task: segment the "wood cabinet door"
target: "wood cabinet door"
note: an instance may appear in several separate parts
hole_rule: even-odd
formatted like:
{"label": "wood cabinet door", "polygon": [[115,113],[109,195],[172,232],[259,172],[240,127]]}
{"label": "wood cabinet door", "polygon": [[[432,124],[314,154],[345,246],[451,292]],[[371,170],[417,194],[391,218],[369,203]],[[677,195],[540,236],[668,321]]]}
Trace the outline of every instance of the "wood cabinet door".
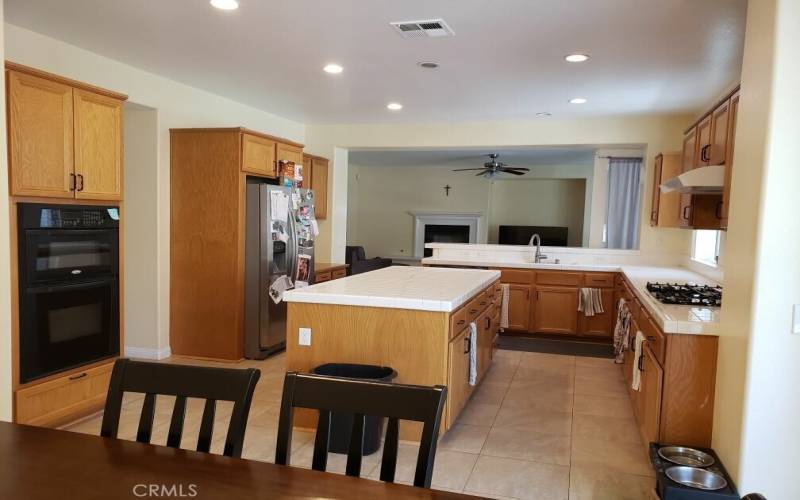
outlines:
{"label": "wood cabinet door", "polygon": [[653,226],[657,226],[658,224],[660,201],[660,197],[661,193],[660,188],[662,174],[663,160],[663,154],[658,154],[655,159],[653,182],[651,193],[652,198],[651,202],[650,225]]}
{"label": "wood cabinet door", "polygon": [[641,370],[640,403],[639,427],[640,433],[645,444],[659,441],[663,377],[663,369],[658,363],[649,345],[645,343],[643,347],[642,361],[640,366]]}
{"label": "wood cabinet door", "polygon": [[119,200],[122,196],[122,169],[123,139],[122,134],[123,102],[116,99],[82,90],[74,89],[75,173],[77,177],[76,199]]}
{"label": "wood cabinet door", "polygon": [[472,388],[469,384],[469,328],[465,328],[450,342],[448,356],[449,356],[448,369],[448,392],[447,403],[448,413],[447,418],[449,427],[453,425],[455,419],[461,411],[466,403],[471,393]]}
{"label": "wood cabinet door", "polygon": [[534,321],[534,331],[542,333],[573,334],[577,333],[577,321],[578,289],[562,287],[537,287],[536,294]]}
{"label": "wood cabinet door", "polygon": [[[694,168],[697,156],[698,144],[698,137],[697,128],[694,128],[685,135],[683,140],[682,161],[682,172],[686,172]],[[679,227],[691,227],[692,194],[680,194],[679,215]]]}
{"label": "wood cabinet door", "polygon": [[329,164],[328,160],[315,158],[312,162],[311,179],[311,183],[315,198],[315,213],[317,219],[326,219],[328,208],[328,172]]}
{"label": "wood cabinet door", "polygon": [[74,148],[73,121],[73,89],[69,86],[14,71],[7,71],[8,97],[8,140],[11,195],[19,195],[68,198],[73,198]]}
{"label": "wood cabinet door", "polygon": [[278,142],[276,148],[276,154],[278,162],[283,161],[290,161],[296,164],[303,164],[303,151],[301,147]]}
{"label": "wood cabinet door", "polygon": [[303,155],[302,169],[303,181],[303,187],[307,189],[314,189],[313,184],[313,159],[309,156]]}
{"label": "wood cabinet door", "polygon": [[727,149],[726,156],[724,183],[720,213],[720,227],[727,230],[728,224],[728,218],[730,199],[730,194],[732,175],[734,146],[735,142],[736,123],[738,115],[738,110],[740,95],[738,92],[731,97],[728,121],[728,139],[726,145]]}
{"label": "wood cabinet door", "polygon": [[266,138],[248,134],[242,134],[242,161],[241,170],[248,173],[272,178],[276,178],[276,142]]}
{"label": "wood cabinet door", "polygon": [[531,298],[531,285],[509,284],[509,291],[508,316],[508,328],[511,330],[524,331],[528,331],[530,326]]}
{"label": "wood cabinet door", "polygon": [[710,145],[707,155],[709,160],[708,165],[721,165],[726,163],[726,158],[728,150],[727,145],[729,133],[730,105],[730,99],[716,108],[711,114]]}
{"label": "wood cabinet door", "polygon": [[711,134],[712,132],[712,117],[710,114],[697,125],[697,143],[696,154],[693,168],[696,168],[710,165]]}
{"label": "wood cabinet door", "polygon": [[589,317],[585,316],[582,312],[578,312],[579,333],[590,336],[608,338],[612,338],[615,318],[614,290],[610,288],[601,290],[602,304],[605,312]]}

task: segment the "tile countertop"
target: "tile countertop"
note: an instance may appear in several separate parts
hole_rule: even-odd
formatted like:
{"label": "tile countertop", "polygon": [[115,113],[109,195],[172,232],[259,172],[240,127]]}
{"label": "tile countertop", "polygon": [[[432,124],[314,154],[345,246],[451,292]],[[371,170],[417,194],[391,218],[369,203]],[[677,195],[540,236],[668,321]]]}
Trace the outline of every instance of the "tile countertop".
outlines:
{"label": "tile countertop", "polygon": [[447,312],[453,311],[481,290],[500,277],[499,271],[401,266],[394,266],[289,291],[284,294],[284,301],[291,302],[316,303]]}
{"label": "tile countertop", "polygon": [[612,265],[532,263],[512,260],[505,262],[477,260],[455,260],[431,258],[424,258],[421,263],[428,265],[471,266],[480,267],[506,267],[532,269],[608,272],[622,272],[631,283],[638,298],[651,314],[664,333],[681,334],[719,335],[719,308],[661,304],[646,289],[646,282],[663,282],[678,283],[691,282],[701,284],[718,285],[718,283],[694,272],[678,267],[668,267],[629,265],[614,266]]}

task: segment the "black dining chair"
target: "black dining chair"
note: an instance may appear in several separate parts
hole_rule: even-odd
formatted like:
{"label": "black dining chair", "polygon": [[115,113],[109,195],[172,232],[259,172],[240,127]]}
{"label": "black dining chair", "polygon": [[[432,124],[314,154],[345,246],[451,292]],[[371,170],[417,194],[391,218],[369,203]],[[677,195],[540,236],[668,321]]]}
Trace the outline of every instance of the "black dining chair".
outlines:
{"label": "black dining chair", "polygon": [[254,390],[260,375],[260,370],[250,368],[244,369],[217,368],[136,361],[128,359],[120,359],[115,362],[110,381],[101,430],[101,437],[117,438],[123,397],[124,392],[136,392],[145,394],[135,441],[146,443],[151,441],[156,399],[157,395],[176,396],[166,442],[169,447],[180,448],[188,398],[206,399],[196,449],[200,452],[210,452],[217,400],[234,402],[224,448],[224,456],[241,457],[246,427]]}
{"label": "black dining chair", "polygon": [[442,386],[426,387],[289,372],[285,378],[279,422],[275,463],[285,465],[290,464],[290,455],[294,408],[315,409],[319,411],[312,462],[312,470],[326,471],[330,434],[331,412],[354,414],[345,474],[359,478],[363,454],[364,424],[366,415],[388,418],[379,479],[386,482],[394,482],[398,450],[399,420],[423,422],[423,427],[413,486],[430,488],[442,414],[448,388]]}

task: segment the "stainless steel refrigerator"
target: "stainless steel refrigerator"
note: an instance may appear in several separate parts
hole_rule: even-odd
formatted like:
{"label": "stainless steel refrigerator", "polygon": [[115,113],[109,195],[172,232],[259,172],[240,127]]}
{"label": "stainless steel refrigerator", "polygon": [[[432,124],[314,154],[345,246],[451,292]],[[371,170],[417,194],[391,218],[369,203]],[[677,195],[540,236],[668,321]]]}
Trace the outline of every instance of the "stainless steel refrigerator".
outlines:
{"label": "stainless steel refrigerator", "polygon": [[[276,303],[270,295],[270,289],[277,280],[290,279],[293,287],[313,283],[315,222],[314,217],[314,199],[312,190],[290,188],[269,184],[252,178],[247,181],[245,247],[245,310],[244,335],[245,357],[252,359],[262,359],[275,352],[285,348],[287,304],[282,301]],[[287,199],[286,219],[282,228],[283,212],[274,201]]]}

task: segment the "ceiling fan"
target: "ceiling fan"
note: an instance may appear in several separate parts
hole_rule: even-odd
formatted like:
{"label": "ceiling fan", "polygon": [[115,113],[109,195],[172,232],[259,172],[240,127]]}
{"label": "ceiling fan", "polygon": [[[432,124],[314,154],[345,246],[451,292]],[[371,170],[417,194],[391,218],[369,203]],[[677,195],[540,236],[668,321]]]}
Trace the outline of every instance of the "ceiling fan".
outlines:
{"label": "ceiling fan", "polygon": [[484,164],[484,166],[480,168],[455,169],[454,172],[463,171],[471,171],[480,170],[481,172],[477,173],[476,176],[482,176],[488,179],[494,178],[499,172],[509,173],[515,175],[523,175],[530,170],[524,167],[510,167],[505,164],[497,160],[499,154],[493,153],[488,155],[490,161]]}

